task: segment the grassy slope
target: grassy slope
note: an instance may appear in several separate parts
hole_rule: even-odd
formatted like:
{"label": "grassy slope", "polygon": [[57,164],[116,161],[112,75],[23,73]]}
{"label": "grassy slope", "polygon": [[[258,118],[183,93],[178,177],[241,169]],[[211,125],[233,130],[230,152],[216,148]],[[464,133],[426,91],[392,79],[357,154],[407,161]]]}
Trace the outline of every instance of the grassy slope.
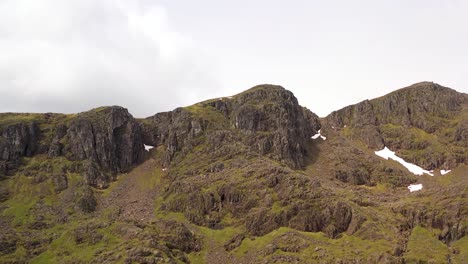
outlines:
{"label": "grassy slope", "polygon": [[[393,226],[402,218],[391,211],[394,206],[411,205],[420,203],[437,208],[438,196],[425,195],[443,188],[448,190],[466,179],[466,169],[461,168],[446,176],[417,179],[427,185],[423,193],[408,194],[404,187],[395,189],[392,185],[381,183],[374,186],[350,186],[335,180],[327,170],[327,160],[317,157],[306,170],[298,172],[313,177],[318,177],[322,186],[336,193],[337,197],[354,201],[356,210],[360,210],[368,219],[360,231],[352,235],[344,235],[337,239],[329,239],[321,233],[300,232],[284,226],[261,237],[246,237],[239,246],[230,253],[223,252],[223,247],[234,235],[245,233],[245,228],[228,214],[222,217],[226,228],[215,230],[190,224],[183,213],[171,212],[161,210],[161,204],[177,197],[173,195],[159,195],[155,201],[155,219],[168,219],[185,223],[203,239],[204,246],[201,251],[189,254],[189,259],[195,263],[203,263],[217,254],[225,255],[234,262],[244,260],[254,262],[262,258],[272,259],[283,256],[293,256],[313,263],[315,259],[331,262],[336,259],[360,259],[371,262],[384,253],[392,254],[398,238]],[[39,256],[33,259],[32,263],[63,263],[73,260],[89,261],[99,252],[111,249],[122,250],[125,245],[139,244],[135,239],[128,239],[118,235],[117,226],[126,224],[118,221],[108,225],[109,219],[104,210],[92,218],[74,211],[73,206],[67,208],[71,221],[64,225],[56,224],[52,227],[37,231],[37,237],[50,237],[52,241]],[[13,229],[20,234],[30,230],[28,226],[36,220],[34,208],[38,206],[58,206],[63,194],[55,194],[50,178],[39,184],[32,183],[32,178],[20,173],[3,182],[11,192],[10,199],[1,204],[8,209],[2,211],[2,216],[13,220]],[[404,257],[409,263],[432,260],[443,263],[454,249],[458,253],[451,256],[454,263],[463,263],[467,258],[467,237],[453,243],[450,248],[435,238],[434,233],[441,232],[417,226],[412,230]],[[182,175],[187,171],[208,169],[212,162],[205,145],[200,145],[181,159],[178,167],[172,168],[174,173]],[[161,172],[161,167],[156,166],[139,175],[137,189],[128,191],[137,191],[156,186],[167,187],[170,179]],[[96,230],[104,237],[96,243],[76,243],[73,235],[74,229],[84,225],[103,225]],[[239,184],[250,179],[243,178],[245,171],[235,169],[229,170],[229,160],[225,163],[228,179],[221,179],[203,189],[207,193],[216,188],[216,184],[224,185],[227,181]],[[187,108],[192,113],[217,124],[224,122],[218,112],[197,104]],[[70,162],[63,159],[46,160],[43,156],[24,160],[24,167],[29,168],[39,167],[44,163],[51,163],[54,171]],[[30,258],[21,244],[14,253],[0,257],[0,261],[20,260]],[[116,191],[122,177],[108,189],[97,194],[105,197]],[[420,135],[422,140],[433,141],[442,146],[432,135],[421,135],[419,131],[413,131],[409,134]],[[68,175],[71,186],[80,185],[81,179],[79,175]],[[307,246],[292,251],[287,246],[292,240]],[[270,208],[275,213],[284,209],[276,200]],[[162,149],[155,149],[154,154],[156,159],[161,155]],[[436,249],[430,255],[423,253],[426,248]],[[322,147],[324,152],[329,150],[328,142],[324,142]],[[27,120],[39,118],[35,116],[24,115]],[[44,219],[53,223],[54,219]],[[359,206],[368,203],[372,206]]]}

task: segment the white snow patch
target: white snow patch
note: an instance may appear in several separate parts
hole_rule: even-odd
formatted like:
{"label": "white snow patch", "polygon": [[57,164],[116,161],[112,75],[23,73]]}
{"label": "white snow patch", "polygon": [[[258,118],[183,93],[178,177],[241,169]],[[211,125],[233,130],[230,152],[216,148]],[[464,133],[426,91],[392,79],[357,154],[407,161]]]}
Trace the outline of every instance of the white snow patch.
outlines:
{"label": "white snow patch", "polygon": [[168,169],[166,168],[162,168],[162,171],[166,171]]}
{"label": "white snow patch", "polygon": [[326,140],[326,137],[322,135],[321,134],[321,130],[319,130],[318,133],[311,137],[311,138],[315,140],[316,139],[320,137],[322,140]]}
{"label": "white snow patch", "polygon": [[451,172],[451,170],[442,170],[440,171],[441,175],[444,175]]}
{"label": "white snow patch", "polygon": [[234,98],[231,96],[226,97],[229,99],[230,99]]}
{"label": "white snow patch", "polygon": [[429,176],[434,176],[433,171],[428,171],[414,164],[407,162],[401,158],[395,155],[395,152],[392,151],[386,147],[384,149],[379,151],[375,151],[375,154],[379,156],[388,160],[389,158],[394,160],[398,162],[408,169],[411,172],[416,175],[422,175],[425,173],[431,175]]}
{"label": "white snow patch", "polygon": [[148,151],[154,148],[154,146],[151,146],[144,144],[144,147],[147,152],[150,152]]}
{"label": "white snow patch", "polygon": [[407,187],[410,191],[411,192],[418,191],[422,189],[423,187],[423,185],[421,184],[414,184],[416,185],[411,185]]}

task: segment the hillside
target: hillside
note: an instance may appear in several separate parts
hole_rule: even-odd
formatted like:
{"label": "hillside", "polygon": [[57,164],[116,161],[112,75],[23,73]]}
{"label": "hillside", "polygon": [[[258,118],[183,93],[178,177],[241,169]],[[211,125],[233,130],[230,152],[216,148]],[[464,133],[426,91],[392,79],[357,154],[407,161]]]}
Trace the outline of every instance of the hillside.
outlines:
{"label": "hillside", "polygon": [[[259,85],[237,95],[209,100],[142,119],[134,119],[126,109],[118,106],[103,107],[72,115],[0,113],[0,227],[0,263],[448,263],[468,263],[468,95],[433,83],[424,82],[338,110],[323,119],[301,106],[290,91],[276,85]],[[385,148],[425,173],[417,176],[395,160],[381,158],[376,152]],[[410,192],[409,185],[420,186],[421,190]]]}

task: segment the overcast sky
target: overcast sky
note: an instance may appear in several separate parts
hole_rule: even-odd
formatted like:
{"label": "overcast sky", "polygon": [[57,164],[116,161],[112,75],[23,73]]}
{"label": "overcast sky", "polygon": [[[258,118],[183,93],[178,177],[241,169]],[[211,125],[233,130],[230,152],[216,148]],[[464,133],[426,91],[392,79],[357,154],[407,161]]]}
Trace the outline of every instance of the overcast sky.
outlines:
{"label": "overcast sky", "polygon": [[267,83],[278,84],[294,92],[300,103],[321,116],[350,104],[382,95],[396,89],[421,81],[431,81],[468,93],[468,0],[420,0],[316,1],[242,0],[230,1],[208,0],[141,0],[0,0],[0,112],[78,112],[102,105],[123,105],[136,117],[144,117],[211,98],[235,94],[258,84]]}

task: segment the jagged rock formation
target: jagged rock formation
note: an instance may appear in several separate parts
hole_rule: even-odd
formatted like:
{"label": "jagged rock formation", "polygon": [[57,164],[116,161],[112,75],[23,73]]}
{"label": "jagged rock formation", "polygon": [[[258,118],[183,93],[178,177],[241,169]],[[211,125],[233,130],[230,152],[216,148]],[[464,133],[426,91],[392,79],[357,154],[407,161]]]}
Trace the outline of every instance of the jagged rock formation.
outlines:
{"label": "jagged rock formation", "polygon": [[39,131],[37,123],[33,121],[34,122],[25,122],[15,123],[8,125],[4,125],[0,127],[0,176],[13,173],[20,163],[20,158],[24,156],[33,156],[38,147],[39,135]]}
{"label": "jagged rock formation", "polygon": [[[266,155],[285,163],[294,168],[302,168],[305,164],[305,158],[307,154],[307,143],[312,135],[321,127],[317,116],[307,109],[300,106],[292,93],[279,86],[267,85],[260,85],[235,96],[206,101],[186,109],[180,108],[171,112],[161,113],[147,119],[148,123],[147,131],[149,143],[157,146],[163,144],[167,146],[168,153],[167,162],[173,159],[175,152],[193,148],[196,143],[194,139],[201,133],[215,131],[217,137],[235,137],[261,155]],[[232,130],[242,132],[236,135]]]}
{"label": "jagged rock formation", "polygon": [[[125,172],[138,162],[144,150],[142,139],[142,133],[139,123],[130,115],[126,109],[119,107],[110,107],[94,112],[81,114],[70,123],[65,139],[69,143],[65,147],[65,153],[71,160],[87,160],[99,164],[102,169],[114,172]],[[58,138],[62,133],[59,129],[56,133]]]}
{"label": "jagged rock formation", "polygon": [[468,95],[459,93],[453,90],[434,83],[422,82],[393,92],[383,97],[371,100],[366,100],[355,105],[349,106],[334,112],[327,118],[332,126],[341,127],[345,125],[362,128],[368,125],[375,125],[391,123],[408,127],[413,126],[423,130],[429,133],[442,129],[436,119],[452,117],[462,110],[468,103]]}
{"label": "jagged rock formation", "polygon": [[[326,119],[328,129],[338,129],[345,130],[347,134],[362,141],[371,149],[378,150],[386,146],[390,147],[395,150],[400,150],[403,157],[412,162],[420,165],[427,169],[444,168],[449,168],[458,163],[466,162],[468,157],[464,147],[466,147],[466,112],[468,108],[468,95],[459,93],[453,90],[434,83],[423,82],[393,92],[383,97],[371,100],[367,100],[331,113]],[[446,145],[453,146],[450,150]]]}
{"label": "jagged rock formation", "polygon": [[63,154],[71,160],[88,160],[84,167],[86,179],[90,186],[105,188],[114,177],[116,173],[126,172],[141,160],[144,151],[142,130],[139,123],[130,115],[126,109],[119,107],[111,107],[84,113],[79,115],[71,121],[65,135],[63,132],[64,128],[59,126],[53,141],[59,143],[53,144],[49,150],[49,156],[58,154],[57,149],[61,149],[60,144],[60,139],[67,143],[63,147]]}
{"label": "jagged rock formation", "polygon": [[30,117],[34,121],[29,121],[2,125],[0,129],[1,134],[0,141],[0,174],[11,174],[18,166],[22,157],[30,157],[36,154],[47,154],[50,159],[63,156],[70,160],[84,161],[81,171],[85,174],[85,177],[90,186],[105,188],[114,178],[117,173],[126,172],[141,161],[144,153],[142,127],[128,112],[125,108],[115,106],[96,109],[73,116],[67,116],[55,114],[34,115]]}
{"label": "jagged rock formation", "polygon": [[[210,100],[143,119],[135,119],[122,106],[104,107],[73,115],[51,114],[0,114],[0,228],[0,263],[48,262],[55,263],[238,263],[384,263],[441,262],[464,263],[468,253],[465,248],[468,229],[467,185],[468,95],[431,83],[419,83],[384,96],[341,109],[321,119],[309,110],[300,106],[292,93],[279,86],[259,85],[237,95]],[[406,160],[428,169],[435,169],[436,176],[415,176],[399,164],[376,156],[373,150],[390,147]],[[424,184],[424,189],[415,193],[408,193],[407,186],[414,183]],[[327,139],[311,139],[320,129]],[[452,169],[450,175],[442,176],[439,169]],[[155,147],[146,153],[144,144]]]}

